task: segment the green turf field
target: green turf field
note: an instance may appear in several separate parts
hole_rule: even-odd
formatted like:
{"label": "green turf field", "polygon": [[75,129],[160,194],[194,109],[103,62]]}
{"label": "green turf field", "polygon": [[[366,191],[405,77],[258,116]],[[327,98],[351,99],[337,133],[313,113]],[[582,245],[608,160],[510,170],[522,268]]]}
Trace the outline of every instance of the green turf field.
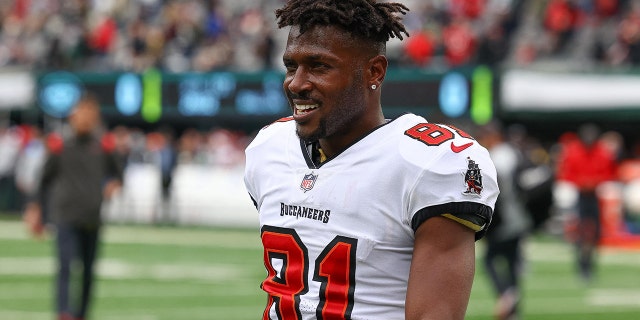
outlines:
{"label": "green turf field", "polygon": [[[259,319],[266,299],[258,286],[264,275],[257,230],[241,230],[136,226],[112,226],[105,228],[105,243],[102,248],[95,302],[91,319],[104,320],[136,320]],[[527,244],[528,262],[525,283],[525,319],[607,319],[640,319],[640,252],[605,250],[600,257],[601,265],[598,280],[589,285],[582,284],[573,273],[571,248],[564,243],[548,238],[538,239]],[[50,241],[29,239],[21,222],[0,220],[0,320],[27,320],[52,319],[52,271],[54,267]],[[480,262],[466,319],[491,319],[494,301]]]}

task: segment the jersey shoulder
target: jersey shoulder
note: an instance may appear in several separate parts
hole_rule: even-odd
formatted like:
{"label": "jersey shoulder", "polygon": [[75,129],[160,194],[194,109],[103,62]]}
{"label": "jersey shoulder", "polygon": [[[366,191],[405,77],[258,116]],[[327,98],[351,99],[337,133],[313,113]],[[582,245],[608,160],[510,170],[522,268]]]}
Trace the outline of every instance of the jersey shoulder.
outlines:
{"label": "jersey shoulder", "polygon": [[409,208],[409,218],[412,222],[412,227],[415,231],[421,223],[434,216],[444,216],[475,230],[477,239],[482,237],[490,221],[493,208],[499,192],[495,168],[487,150],[469,134],[453,125],[430,123],[419,116],[403,124],[403,135],[398,146],[402,158],[416,177],[415,183],[412,187]]}
{"label": "jersey shoulder", "polygon": [[405,160],[424,168],[429,167],[436,163],[444,163],[452,166],[459,162],[466,167],[466,158],[475,156],[478,153],[488,155],[486,149],[479,144],[472,136],[463,130],[453,125],[428,122],[425,118],[414,115],[405,115],[396,120],[402,120],[395,124],[396,128],[395,132],[399,133],[397,143],[400,153]]}
{"label": "jersey shoulder", "polygon": [[246,149],[248,151],[259,146],[275,141],[278,143],[275,139],[280,139],[285,136],[293,134],[295,136],[295,122],[292,117],[285,117],[277,120],[261,128]]}

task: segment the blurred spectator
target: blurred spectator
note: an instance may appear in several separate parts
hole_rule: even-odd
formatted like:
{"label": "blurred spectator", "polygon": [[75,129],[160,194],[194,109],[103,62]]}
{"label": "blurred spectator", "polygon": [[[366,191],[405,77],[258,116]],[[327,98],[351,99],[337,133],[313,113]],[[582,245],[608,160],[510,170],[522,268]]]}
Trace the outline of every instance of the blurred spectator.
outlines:
{"label": "blurred spectator", "polygon": [[614,130],[610,130],[602,133],[600,139],[603,145],[609,149],[615,160],[618,163],[623,160],[629,156],[626,152],[625,148],[625,144],[624,137],[618,132]]}
{"label": "blurred spectator", "polygon": [[174,143],[174,132],[170,127],[162,126],[159,130],[153,131],[146,134],[145,139],[145,148],[142,163],[150,164],[159,174],[159,185],[156,186],[160,192],[154,219],[159,222],[167,222],[171,220],[170,194],[174,171],[177,163],[177,155]]}
{"label": "blurred spectator", "polygon": [[528,133],[526,127],[520,124],[510,124],[504,132],[507,142],[521,153],[523,157],[517,169],[516,178],[514,182],[520,200],[523,204],[530,217],[531,225],[531,232],[537,231],[545,225],[550,216],[552,205],[553,205],[552,190],[555,178],[555,173],[549,152],[545,147],[543,147],[539,140]]}
{"label": "blurred spectator", "polygon": [[164,126],[158,131],[162,137],[161,144],[158,151],[159,152],[161,175],[162,193],[163,199],[168,200],[170,196],[169,192],[171,189],[171,183],[173,174],[177,161],[177,153],[175,147],[175,141],[173,129],[167,126]]}
{"label": "blurred spectator", "polygon": [[616,179],[617,163],[616,156],[608,146],[604,144],[600,138],[600,130],[597,125],[589,123],[580,126],[575,138],[563,141],[557,165],[557,180],[573,185],[577,190],[579,195],[577,206],[577,228],[575,237],[577,265],[579,274],[583,280],[588,281],[592,279],[595,269],[595,257],[601,231],[600,208],[597,192],[597,188],[603,183]]}
{"label": "blurred spectator", "polygon": [[492,23],[488,31],[480,37],[477,53],[477,62],[480,64],[485,64],[491,66],[496,66],[506,59],[509,53],[510,42],[509,41],[509,36],[505,31],[502,25],[497,23]]}
{"label": "blurred spectator", "polygon": [[432,60],[435,49],[435,44],[433,39],[429,33],[424,31],[414,31],[408,39],[405,47],[406,55],[410,58],[410,62],[414,65],[419,66],[425,66]]}
{"label": "blurred spectator", "polygon": [[450,0],[450,14],[455,17],[458,16],[463,16],[471,19],[475,19],[480,17],[484,10],[486,0]]}
{"label": "blurred spectator", "polygon": [[197,129],[189,128],[183,132],[179,139],[178,144],[178,155],[177,160],[178,164],[185,163],[206,163],[206,157],[204,157],[202,151],[202,147],[204,139],[202,135]]}
{"label": "blurred spectator", "polygon": [[4,123],[0,122],[0,206],[0,211],[13,211],[18,209],[18,195],[15,186],[15,169],[16,163],[21,147],[23,131],[22,133],[17,126],[9,126],[8,123]]}
{"label": "blurred spectator", "polygon": [[120,161],[126,165],[129,160],[132,150],[132,145],[131,130],[125,126],[119,125],[110,130],[112,134],[114,141],[114,153],[121,159]]}
{"label": "blurred spectator", "polygon": [[90,49],[97,55],[104,55],[110,52],[114,44],[117,31],[117,26],[113,18],[105,14],[96,14],[92,21],[92,25],[89,26],[88,35],[88,44]]}
{"label": "blurred spectator", "polygon": [[244,158],[243,145],[240,140],[238,135],[226,129],[213,129],[208,135],[206,152],[208,153],[208,163],[216,167],[231,168],[238,167],[238,164],[244,163]]}
{"label": "blurred spectator", "polygon": [[544,26],[551,36],[553,43],[553,52],[557,53],[564,49],[573,34],[578,23],[578,11],[570,0],[550,0],[546,7],[544,15]]}
{"label": "blurred spectator", "polygon": [[[522,136],[517,134],[506,136],[499,124],[493,123],[484,127],[479,142],[487,148],[494,163],[498,174],[498,184],[501,190],[494,211],[494,216],[491,227],[486,236],[486,251],[484,259],[485,267],[494,290],[498,297],[494,312],[496,319],[520,319],[521,282],[524,260],[522,246],[532,227],[531,218],[524,205],[523,197],[518,185],[519,174],[527,161],[521,147],[521,142]],[[508,137],[515,140],[509,141]]]}
{"label": "blurred spectator", "polygon": [[618,29],[618,38],[622,47],[626,53],[625,61],[634,65],[640,64],[640,4],[639,7],[627,13],[624,18],[620,23]]}
{"label": "blurred spectator", "polygon": [[[92,298],[94,279],[94,263],[98,253],[101,225],[101,208],[103,199],[109,199],[119,187],[122,180],[122,167],[113,153],[114,142],[96,137],[100,122],[99,112],[99,102],[89,94],[80,99],[69,118],[69,124],[73,132],[71,137],[63,142],[57,140],[49,145],[49,151],[38,187],[38,191],[26,206],[24,216],[25,221],[34,235],[41,236],[44,230],[44,211],[49,212],[48,216],[55,227],[55,241],[58,265],[56,279],[56,312],[59,320],[77,320],[86,318]],[[80,292],[74,292],[71,284],[76,272],[80,272],[81,285]]]}
{"label": "blurred spectator", "polygon": [[640,197],[637,196],[640,192],[640,156],[639,149],[640,143],[636,142],[631,155],[620,163],[618,174],[622,187],[623,213],[623,217],[626,229],[633,234],[640,234]]}
{"label": "blurred spectator", "polygon": [[615,16],[619,12],[619,8],[620,4],[618,0],[594,0],[593,2],[595,15],[600,19],[607,19]]}
{"label": "blurred spectator", "polygon": [[476,36],[470,23],[465,19],[461,17],[454,17],[450,24],[444,27],[442,31],[442,35],[444,46],[446,60],[450,66],[460,66],[470,62],[475,53],[477,42]]}
{"label": "blurred spectator", "polygon": [[15,178],[16,186],[22,197],[21,201],[25,201],[28,196],[33,194],[37,191],[41,170],[45,162],[47,150],[42,132],[37,126],[25,126],[25,129],[29,131],[28,138],[20,152],[20,153],[16,162],[15,173]]}
{"label": "blurred spectator", "polygon": [[262,28],[261,35],[257,37],[262,39],[262,41],[259,41],[256,49],[256,53],[258,57],[262,57],[262,63],[261,61],[262,68],[266,70],[270,70],[275,68],[274,61],[276,47],[276,43],[274,37],[274,32],[266,25]]}

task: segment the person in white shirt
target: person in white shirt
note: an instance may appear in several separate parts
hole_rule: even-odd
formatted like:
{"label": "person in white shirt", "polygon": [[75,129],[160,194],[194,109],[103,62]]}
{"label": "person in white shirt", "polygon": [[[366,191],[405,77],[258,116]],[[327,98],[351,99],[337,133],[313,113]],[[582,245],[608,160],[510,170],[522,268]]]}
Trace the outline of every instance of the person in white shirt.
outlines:
{"label": "person in white shirt", "polygon": [[286,72],[283,87],[293,114],[264,127],[246,149],[245,185],[258,211],[267,277],[260,286],[269,297],[262,319],[463,319],[468,305],[475,269],[475,243],[487,230],[498,193],[495,169],[486,149],[465,132],[452,126],[431,123],[417,115],[407,114],[392,120],[384,118],[381,103],[381,92],[388,64],[384,46],[391,36],[401,38],[407,33],[399,18],[409,10],[403,4],[361,0],[292,0],[276,12],[279,27],[291,27],[283,57]]}

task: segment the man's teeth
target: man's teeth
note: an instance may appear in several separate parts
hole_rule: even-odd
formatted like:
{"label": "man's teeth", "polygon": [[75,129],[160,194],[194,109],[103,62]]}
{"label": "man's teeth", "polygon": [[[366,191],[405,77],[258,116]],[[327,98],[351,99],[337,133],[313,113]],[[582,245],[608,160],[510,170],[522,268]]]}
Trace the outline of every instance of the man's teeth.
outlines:
{"label": "man's teeth", "polygon": [[312,110],[318,107],[318,106],[314,104],[315,105],[295,105],[296,111],[299,112],[304,112]]}

